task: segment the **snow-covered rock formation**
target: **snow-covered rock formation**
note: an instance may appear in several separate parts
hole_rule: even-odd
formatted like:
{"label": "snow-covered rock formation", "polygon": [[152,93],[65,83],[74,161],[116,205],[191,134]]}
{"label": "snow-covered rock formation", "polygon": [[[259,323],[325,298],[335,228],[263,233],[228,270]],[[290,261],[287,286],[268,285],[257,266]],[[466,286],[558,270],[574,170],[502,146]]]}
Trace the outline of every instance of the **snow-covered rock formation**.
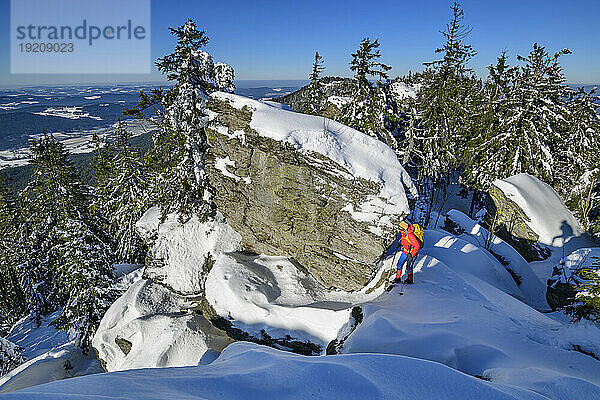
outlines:
{"label": "snow-covered rock formation", "polygon": [[136,368],[195,365],[208,358],[211,362],[232,340],[199,314],[186,312],[186,308],[190,307],[190,301],[149,280],[142,279],[133,284],[131,288],[112,305],[103,318],[93,341],[93,345],[106,370],[113,371]]}
{"label": "snow-covered rock formation", "polygon": [[[136,226],[150,245],[149,260],[143,276],[106,312],[93,344],[108,371],[152,367],[153,371],[126,371],[83,379],[78,387],[80,395],[114,397],[265,398],[295,393],[291,398],[339,398],[344,396],[366,398],[468,398],[581,399],[600,394],[600,331],[597,327],[585,324],[571,325],[559,314],[547,315],[545,278],[508,243],[496,236],[458,210],[444,210],[439,219],[454,227],[452,233],[430,226],[416,264],[415,285],[397,286],[387,294],[382,286],[394,265],[397,222],[409,212],[406,190],[415,191],[410,179],[388,147],[361,133],[322,118],[293,113],[271,105],[217,92],[209,100],[207,173],[216,189],[215,199],[218,209],[215,219],[203,223],[195,218],[182,221],[174,214],[161,223],[157,209],[150,209]],[[534,185],[529,193],[523,177],[497,186],[520,210],[538,237],[557,233],[554,221],[536,220],[537,207],[556,208],[555,216],[570,221],[545,187]],[[116,392],[111,387],[133,381],[142,375],[151,377],[148,388],[138,385]],[[47,394],[70,390],[68,383],[57,383]],[[389,384],[412,379],[404,392]],[[520,185],[520,199],[509,189]],[[42,394],[36,389],[17,398]],[[176,377],[194,391],[173,382]],[[175,374],[169,366],[182,366]]]}
{"label": "snow-covered rock formation", "polygon": [[360,291],[376,273],[375,265],[395,238],[397,222],[409,213],[405,186],[416,196],[416,191],[410,178],[388,146],[362,133],[338,123],[321,117],[299,114],[273,107],[264,103],[225,93],[213,93],[208,102],[211,120],[207,133],[210,149],[207,154],[207,172],[216,192],[214,200],[228,222],[242,237],[242,247],[253,252],[275,256],[284,255],[293,258],[325,287]]}
{"label": "snow-covered rock formation", "polygon": [[146,242],[150,244],[150,248],[144,272],[144,277],[159,283],[179,294],[186,296],[193,296],[202,295],[204,288],[204,282],[209,271],[217,256],[223,252],[241,250],[240,243],[241,237],[225,221],[221,214],[217,214],[213,220],[204,223],[194,217],[182,223],[176,214],[170,214],[162,224],[160,220],[160,211],[155,206],[147,211],[137,223],[136,228]]}
{"label": "snow-covered rock formation", "polygon": [[507,197],[518,205],[529,219],[526,223],[538,236],[538,241],[543,244],[555,247],[560,247],[572,237],[584,236],[585,232],[577,220],[567,208],[561,198],[552,187],[530,175],[522,173],[503,180],[496,180],[493,184],[501,190]]}
{"label": "snow-covered rock formation", "polygon": [[559,249],[563,253],[563,245],[567,246],[567,253],[579,247],[593,245],[588,236],[558,194],[551,186],[528,174],[522,173],[505,179],[496,180],[491,187],[489,193],[493,201],[486,206],[495,216],[500,227],[499,234],[504,230],[509,237],[504,237],[529,261],[542,260],[550,256],[553,249]]}

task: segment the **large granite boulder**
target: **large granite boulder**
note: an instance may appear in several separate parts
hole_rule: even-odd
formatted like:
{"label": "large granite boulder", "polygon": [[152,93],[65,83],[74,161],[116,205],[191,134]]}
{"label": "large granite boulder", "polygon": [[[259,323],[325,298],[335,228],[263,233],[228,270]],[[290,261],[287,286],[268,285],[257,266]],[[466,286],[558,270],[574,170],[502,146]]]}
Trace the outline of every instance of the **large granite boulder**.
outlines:
{"label": "large granite boulder", "polygon": [[409,211],[403,183],[416,195],[416,190],[391,149],[384,144],[358,131],[324,118],[294,113],[260,102],[224,93],[215,93],[208,100],[210,122],[206,131],[210,148],[206,156],[206,169],[211,183],[216,189],[215,202],[227,221],[242,237],[242,246],[247,250],[268,255],[284,255],[292,258],[327,288],[351,291],[362,289],[376,273],[375,265],[395,238],[398,223]]}

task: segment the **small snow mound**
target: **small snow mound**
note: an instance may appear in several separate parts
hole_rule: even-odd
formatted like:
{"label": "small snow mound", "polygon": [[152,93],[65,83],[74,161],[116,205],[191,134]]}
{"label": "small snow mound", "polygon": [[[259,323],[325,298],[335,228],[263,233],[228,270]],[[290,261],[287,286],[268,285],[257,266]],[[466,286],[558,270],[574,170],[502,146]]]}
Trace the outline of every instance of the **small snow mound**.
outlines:
{"label": "small snow mound", "polygon": [[[101,365],[97,360],[93,351],[85,355],[76,347],[66,331],[58,331],[50,324],[57,317],[60,312],[56,312],[43,317],[38,326],[34,318],[26,317],[17,322],[6,338],[20,347],[22,355],[27,361],[0,378],[0,393],[12,391],[57,380],[79,375],[90,374],[102,372]],[[69,369],[65,370],[65,365],[70,365]]]}
{"label": "small snow mound", "polygon": [[93,352],[89,352],[84,355],[80,348],[76,347],[73,341],[57,347],[26,362],[0,378],[0,393],[4,393],[18,390],[62,379],[70,378],[76,376],[101,373],[103,371]]}
{"label": "small snow mound", "polygon": [[199,315],[181,312],[182,309],[189,308],[190,304],[186,299],[171,292],[165,288],[148,280],[139,280],[131,286],[127,292],[113,303],[103,318],[92,342],[93,347],[97,350],[99,358],[104,361],[107,371],[116,371],[126,369],[197,365],[207,351],[221,351],[230,341],[224,337],[220,337],[214,328]]}
{"label": "small snow mound", "polygon": [[427,245],[419,253],[421,256],[428,255],[444,261],[446,265],[450,267],[456,272],[460,274],[468,274],[478,278],[504,292],[522,300],[524,296],[512,278],[503,266],[492,256],[483,249],[461,238],[443,232],[427,230],[424,238]]}

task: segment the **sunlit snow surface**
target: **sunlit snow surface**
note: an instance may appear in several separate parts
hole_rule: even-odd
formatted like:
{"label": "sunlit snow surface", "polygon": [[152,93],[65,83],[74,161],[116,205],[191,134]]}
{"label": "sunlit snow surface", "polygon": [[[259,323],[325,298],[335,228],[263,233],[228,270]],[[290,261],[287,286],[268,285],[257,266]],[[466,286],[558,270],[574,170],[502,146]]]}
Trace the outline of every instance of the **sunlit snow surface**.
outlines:
{"label": "sunlit snow surface", "polygon": [[[487,255],[482,247],[442,231],[426,231],[425,246],[416,265],[414,285],[397,286],[390,292],[377,291],[376,298],[367,299],[360,293],[345,297],[347,301],[368,300],[361,305],[364,318],[340,349],[341,355],[306,357],[247,343],[233,343],[211,364],[194,367],[126,371],[67,380],[12,393],[6,398],[29,399],[57,399],[67,392],[74,398],[94,398],[261,399],[270,398],[293,399],[319,398],[330,399],[413,399],[417,398],[470,399],[585,399],[600,398],[600,362],[576,349],[600,355],[600,329],[590,323],[569,324],[566,319],[541,313],[519,299],[526,299],[525,288],[517,287],[506,270],[499,268],[497,261]],[[296,332],[304,330],[307,336],[318,337],[319,325],[330,319],[321,334],[328,336],[344,319],[336,317],[341,302],[322,303],[312,305],[323,308],[298,319],[306,305],[319,295],[317,290],[283,258],[252,256],[252,261],[235,254],[219,256],[208,280],[210,298],[219,300],[223,312],[230,309],[232,316],[253,318],[266,329]],[[393,254],[384,261],[385,267],[391,267]],[[245,269],[251,261],[255,263],[253,272]],[[524,273],[525,280],[534,278]]]}

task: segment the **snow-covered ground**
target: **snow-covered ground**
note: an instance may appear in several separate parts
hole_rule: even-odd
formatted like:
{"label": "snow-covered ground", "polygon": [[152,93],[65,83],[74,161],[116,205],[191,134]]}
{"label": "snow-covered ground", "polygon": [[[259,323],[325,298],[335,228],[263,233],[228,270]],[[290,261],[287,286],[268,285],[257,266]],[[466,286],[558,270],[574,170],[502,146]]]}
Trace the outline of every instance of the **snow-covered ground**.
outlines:
{"label": "snow-covered ground", "polygon": [[388,400],[393,399],[431,399],[542,400],[548,398],[533,392],[509,385],[497,384],[474,378],[438,363],[404,356],[384,354],[357,354],[322,357],[310,357],[297,355],[249,343],[240,342],[230,345],[216,361],[209,365],[193,367],[127,371],[89,376],[36,387],[6,395],[6,399],[62,400],[68,392],[68,398],[135,400],[133,399],[157,399],[199,400],[210,399],[235,400],[292,399],[305,400],[310,398],[327,400],[352,399]]}
{"label": "snow-covered ground", "polygon": [[22,356],[27,361],[0,378],[0,393],[8,392],[56,380],[77,376],[98,373],[103,371],[93,352],[83,355],[81,351],[75,347],[66,331],[58,331],[49,324],[56,318],[57,312],[43,319],[39,328],[35,321],[28,317],[24,318],[15,325],[7,337],[7,339],[16,344],[22,349]]}
{"label": "snow-covered ground", "polygon": [[[424,247],[416,265],[414,285],[397,286],[390,292],[378,292],[377,297],[361,304],[363,317],[354,332],[344,339],[338,355],[307,357],[248,343],[230,344],[215,361],[209,364],[189,367],[146,370],[134,370],[88,376],[41,386],[10,394],[7,398],[24,399],[59,399],[65,392],[74,398],[105,398],[252,399],[275,398],[304,399],[308,398],[387,399],[441,398],[446,399],[585,399],[600,398],[600,362],[584,352],[600,355],[600,328],[588,323],[571,324],[559,318],[550,318],[517,298],[528,297],[525,290],[515,285],[507,271],[482,248],[473,243],[442,231],[426,231]],[[297,323],[301,311],[285,310],[283,302],[301,307],[316,296],[307,292],[311,282],[299,283],[302,274],[294,272],[284,259],[260,257],[250,260],[255,263],[253,274],[248,273],[248,261],[224,255],[218,259],[207,281],[215,283],[213,298],[226,303],[220,305],[236,312],[248,309],[248,318],[263,318],[266,324],[275,325],[269,318],[290,324]],[[297,289],[274,297],[277,288]],[[342,321],[330,314],[332,326]],[[236,262],[246,267],[234,270]],[[348,333],[347,327],[341,327],[340,332]],[[243,287],[250,281],[254,286]],[[524,273],[524,280],[532,278]]]}
{"label": "snow-covered ground", "polygon": [[[495,257],[493,253],[502,258],[504,262],[509,264],[505,267],[510,269],[513,273],[521,279],[518,289],[521,294],[514,294],[509,291],[505,290],[504,291],[521,299],[530,306],[542,311],[547,311],[550,309],[545,298],[546,291],[545,280],[541,281],[527,262],[518,252],[507,243],[495,235],[490,240],[487,246],[490,251],[486,251],[486,244],[490,235],[487,230],[461,212],[456,210],[451,210],[447,213],[447,217],[457,224],[461,228],[466,231],[458,237],[474,245],[478,246],[481,252],[497,265],[499,271],[507,272],[501,264]],[[509,282],[515,287],[515,281],[511,278]],[[462,263],[463,254],[458,262]]]}
{"label": "snow-covered ground", "polygon": [[[103,372],[102,368],[93,349],[86,354],[76,347],[68,332],[56,330],[50,323],[58,316],[58,311],[45,317],[38,326],[35,320],[27,317],[16,323],[6,338],[22,348],[22,356],[27,361],[0,378],[0,393],[8,392],[57,380]],[[119,290],[124,291],[141,278],[142,270],[139,265],[123,265],[115,265],[115,273],[119,278],[115,286]]]}
{"label": "snow-covered ground", "polygon": [[503,290],[487,273],[493,270],[483,264],[460,267],[460,263],[470,263],[463,255],[472,251],[469,245],[458,251],[445,243],[453,238],[428,231],[425,239],[429,242],[416,266],[416,284],[403,287],[403,296],[398,295],[400,289],[396,289],[363,306],[364,320],[346,341],[341,349],[341,353],[386,353],[399,354],[441,363],[473,376],[479,376],[492,382],[510,385],[554,399],[585,399],[600,395],[600,361],[575,350],[575,346],[587,352],[600,354],[600,329],[592,324],[572,324],[559,322],[535,310]]}
{"label": "snow-covered ground", "polygon": [[418,92],[420,88],[420,84],[408,84],[404,82],[398,81],[394,81],[391,86],[392,92],[398,101],[408,98],[416,98]]}

